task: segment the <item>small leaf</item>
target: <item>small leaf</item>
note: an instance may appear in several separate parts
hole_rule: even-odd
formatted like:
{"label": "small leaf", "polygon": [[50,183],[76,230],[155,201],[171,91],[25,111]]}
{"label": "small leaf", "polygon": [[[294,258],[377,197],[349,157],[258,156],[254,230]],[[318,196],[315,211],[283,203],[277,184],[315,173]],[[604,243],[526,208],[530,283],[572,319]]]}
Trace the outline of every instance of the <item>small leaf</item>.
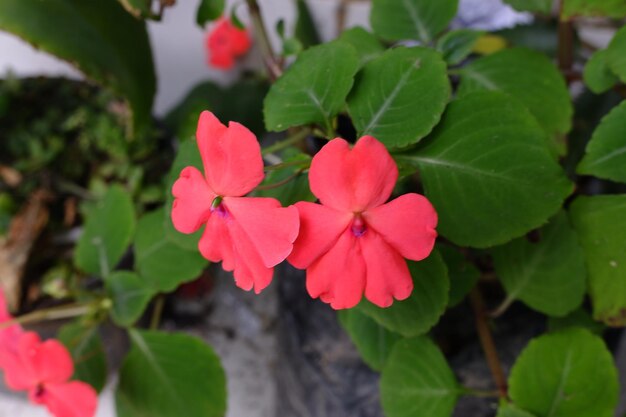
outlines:
{"label": "small leaf", "polygon": [[348,310],[342,310],[338,312],[341,324],[349,335],[363,359],[373,370],[381,371],[395,343],[403,338],[398,334],[390,331],[380,325],[371,318],[356,309],[350,309]]}
{"label": "small leaf", "polygon": [[150,300],[155,293],[153,289],[147,286],[146,284],[136,273],[128,271],[117,271],[110,275],[106,282],[107,291],[113,303],[111,314],[112,319],[117,325],[125,327],[133,325],[142,315]]}
{"label": "small leaf", "polygon": [[93,387],[96,391],[100,392],[105,386],[108,374],[106,356],[97,325],[88,325],[77,321],[65,325],[59,330],[58,339],[63,343],[70,353],[74,362],[74,374],[71,378],[85,382]]}
{"label": "small leaf", "polygon": [[378,323],[390,330],[406,337],[412,337],[426,333],[436,324],[445,310],[448,300],[449,282],[446,267],[439,253],[435,251],[426,259],[419,262],[407,261],[415,287],[409,298],[402,301],[395,301],[389,308],[381,308],[364,299],[357,307],[358,311],[362,312],[374,319]]}
{"label": "small leaf", "polygon": [[381,37],[390,41],[409,40],[418,40],[425,44],[431,41],[446,28],[456,14],[458,6],[458,0],[373,0],[372,9],[370,15],[370,22],[375,33]]}
{"label": "small leaf", "polygon": [[608,50],[599,50],[594,53],[587,62],[584,68],[583,76],[585,84],[589,87],[590,90],[597,94],[600,94],[609,90],[620,81],[618,78],[611,70],[608,65]]}
{"label": "small leaf", "polygon": [[458,384],[444,356],[435,344],[429,339],[425,337],[402,340],[396,343],[382,372],[380,384],[382,406],[387,417],[450,417],[454,408],[460,392]]}
{"label": "small leaf", "polygon": [[305,49],[320,43],[320,38],[317,30],[317,26],[312,17],[308,6],[305,0],[296,0],[297,14],[297,19],[295,27],[295,37],[299,40],[303,47]]}
{"label": "small leaf", "polygon": [[438,40],[437,44],[437,48],[442,54],[444,58],[449,65],[456,65],[462,62],[472,52],[474,47],[478,41],[484,34],[485,32],[468,29],[458,29],[447,33]]}
{"label": "small leaf", "polygon": [[439,216],[438,232],[458,245],[484,248],[504,243],[543,224],[560,209],[564,200],[572,192],[572,187],[564,172],[551,155],[544,140],[545,134],[525,108],[515,100],[501,93],[482,91],[451,102],[442,120],[425,144],[410,152],[394,156],[397,160],[415,165],[419,168],[426,195],[436,208]]}
{"label": "small leaf", "polygon": [[438,53],[430,49],[417,47],[413,48],[400,47],[388,50],[381,56],[369,62],[360,72],[354,87],[348,99],[348,109],[359,136],[368,135],[374,136],[388,147],[402,147],[417,142],[429,133],[440,119],[450,96],[450,86],[446,71],[446,65]]}
{"label": "small leaf", "polygon": [[584,251],[589,277],[588,281],[590,294],[593,306],[593,315],[596,320],[600,320],[611,326],[621,326],[626,325],[626,245],[624,237],[626,233],[626,195],[606,195],[608,196],[578,197],[571,206],[570,211],[572,222],[577,232]]}
{"label": "small leaf", "polygon": [[115,267],[127,249],[134,233],[136,220],[133,205],[129,195],[120,185],[112,185],[107,191],[102,200],[90,211],[83,230],[74,253],[74,259],[77,266],[85,272],[105,278]]}
{"label": "small leaf", "polygon": [[573,17],[580,16],[591,16],[604,17],[619,18],[626,17],[626,3],[622,0],[567,0],[563,2],[563,7],[561,17],[563,20],[567,20]]}
{"label": "small leaf", "polygon": [[513,405],[508,403],[504,403],[498,408],[498,412],[496,417],[537,417],[532,414],[524,410],[520,409]]}
{"label": "small leaf", "polygon": [[508,4],[518,11],[525,12],[533,12],[540,13],[548,15],[551,13],[554,1],[555,0],[504,0],[504,2]]}
{"label": "small leaf", "polygon": [[[607,51],[606,60],[609,67],[613,73],[617,75],[620,80],[624,83],[626,83],[626,26],[623,26],[615,35],[611,41],[606,51]],[[624,14],[626,17],[626,4],[623,4]]]}
{"label": "small leaf", "polygon": [[339,41],[335,41],[308,49],[299,55],[296,61],[272,86],[265,99],[264,110],[266,128],[271,131],[281,131],[293,126],[298,126],[313,123],[322,124],[325,128],[330,129],[333,117],[337,115],[344,105],[345,99],[353,84],[353,79],[358,67],[358,58],[355,50],[348,44]]}
{"label": "small leaf", "polygon": [[548,331],[553,332],[560,331],[564,329],[575,327],[583,328],[597,335],[602,335],[606,327],[601,323],[594,321],[590,314],[582,308],[580,308],[563,317],[549,317],[547,325]]}
{"label": "small leaf", "polygon": [[349,44],[356,50],[360,61],[359,67],[362,68],[367,63],[373,59],[381,55],[385,50],[383,46],[375,36],[361,27],[354,27],[344,31],[340,35],[339,40]]}
{"label": "small leaf", "polygon": [[552,135],[567,133],[571,128],[571,121],[573,113],[573,107],[564,78],[548,57],[540,53],[524,48],[511,48],[477,59],[461,70],[461,82],[458,92],[460,99],[471,92],[492,90],[502,91],[517,99],[528,108],[547,132]]}
{"label": "small leaf", "polygon": [[437,249],[441,254],[447,266],[450,284],[448,307],[452,307],[460,303],[475,285],[480,277],[480,271],[457,250],[448,245],[438,244]]}
{"label": "small leaf", "polygon": [[613,360],[602,339],[585,330],[573,328],[559,332],[546,334],[530,342],[513,366],[509,380],[509,394],[516,405],[540,417],[612,417],[618,400],[618,388],[617,373]]}
{"label": "small leaf", "polygon": [[182,334],[170,334],[161,332],[130,330],[132,348],[122,364],[116,395],[117,409],[120,417],[170,417],[174,416],[197,417],[222,417],[226,410],[226,385],[224,372],[219,359],[210,347],[197,338]]}
{"label": "small leaf", "polygon": [[197,278],[208,263],[197,250],[189,251],[169,241],[163,234],[163,224],[164,214],[163,210],[159,209],[143,216],[139,221],[135,243],[135,259],[136,269],[144,282],[155,291],[161,291],[168,292],[173,290],[180,284]]}
{"label": "small leaf", "polygon": [[209,22],[215,20],[219,18],[223,15],[225,7],[225,0],[200,0],[200,3],[196,13],[196,21],[198,25],[203,28]]}
{"label": "small leaf", "polygon": [[532,308],[548,315],[563,316],[575,309],[582,303],[586,288],[586,278],[584,256],[576,235],[569,223],[569,219],[564,212],[559,212],[549,224],[540,230],[540,241],[532,244],[525,236],[491,250],[496,271],[507,292],[508,299],[519,299]]}
{"label": "small leaf", "polygon": [[579,174],[592,175],[602,178],[620,182],[626,182],[626,101],[624,101],[618,106],[614,107],[608,115],[604,117],[594,132],[592,137],[587,146],[586,153],[584,157],[576,169]]}

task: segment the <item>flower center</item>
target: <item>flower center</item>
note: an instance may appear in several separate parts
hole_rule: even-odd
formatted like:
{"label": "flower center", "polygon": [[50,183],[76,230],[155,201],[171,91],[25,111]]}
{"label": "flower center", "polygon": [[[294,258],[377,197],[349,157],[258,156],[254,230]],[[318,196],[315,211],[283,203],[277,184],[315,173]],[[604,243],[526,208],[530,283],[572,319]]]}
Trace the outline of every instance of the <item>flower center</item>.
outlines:
{"label": "flower center", "polygon": [[362,218],[360,214],[356,214],[353,222],[351,228],[351,230],[354,235],[354,236],[359,237],[363,236],[366,231],[366,225]]}
{"label": "flower center", "polygon": [[40,403],[43,399],[45,393],[45,389],[43,385],[44,384],[38,384],[36,388],[34,393],[33,398],[35,402]]}
{"label": "flower center", "polygon": [[211,209],[210,209],[212,213],[216,213],[219,217],[224,218],[228,217],[228,212],[222,203],[223,197],[221,196],[216,196],[211,205]]}

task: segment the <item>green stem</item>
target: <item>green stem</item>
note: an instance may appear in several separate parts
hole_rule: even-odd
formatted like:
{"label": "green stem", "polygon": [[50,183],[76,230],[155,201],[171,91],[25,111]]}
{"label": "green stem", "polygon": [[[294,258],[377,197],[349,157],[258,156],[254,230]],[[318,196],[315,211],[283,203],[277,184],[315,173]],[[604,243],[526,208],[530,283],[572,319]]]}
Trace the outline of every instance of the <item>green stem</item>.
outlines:
{"label": "green stem", "polygon": [[298,143],[304,139],[310,134],[310,130],[305,128],[300,130],[293,135],[281,141],[279,141],[267,147],[262,149],[262,154],[264,155],[276,152]]}
{"label": "green stem", "polygon": [[92,302],[86,304],[82,303],[76,303],[34,311],[16,318],[0,323],[0,330],[13,325],[22,325],[46,321],[50,321],[81,316],[93,309],[96,303]]}
{"label": "green stem", "polygon": [[508,295],[497,308],[490,312],[489,315],[490,317],[495,318],[499,317],[507,311],[508,309],[516,299],[515,298]]}
{"label": "green stem", "polygon": [[302,172],[303,170],[301,169],[296,172],[288,177],[282,180],[275,183],[264,185],[263,185],[256,187],[256,190],[269,190],[277,188],[288,183],[299,176]]}
{"label": "green stem", "polygon": [[262,18],[260,8],[256,0],[246,0],[256,33],[263,56],[264,62],[269,74],[270,79],[274,81],[282,75],[282,69],[274,54],[268,34]]}
{"label": "green stem", "polygon": [[157,330],[160,324],[162,313],[164,308],[165,300],[165,296],[161,294],[156,298],[153,309],[150,324],[150,330]]}
{"label": "green stem", "polygon": [[303,169],[301,170],[306,170],[310,165],[310,161],[308,160],[303,160],[301,161],[296,161],[284,162],[277,164],[264,167],[265,172],[266,171],[271,171],[285,168],[290,167],[300,167]]}
{"label": "green stem", "polygon": [[475,397],[480,398],[497,398],[499,397],[499,393],[498,391],[490,390],[480,390],[474,389],[467,387],[462,387],[461,394],[463,395]]}

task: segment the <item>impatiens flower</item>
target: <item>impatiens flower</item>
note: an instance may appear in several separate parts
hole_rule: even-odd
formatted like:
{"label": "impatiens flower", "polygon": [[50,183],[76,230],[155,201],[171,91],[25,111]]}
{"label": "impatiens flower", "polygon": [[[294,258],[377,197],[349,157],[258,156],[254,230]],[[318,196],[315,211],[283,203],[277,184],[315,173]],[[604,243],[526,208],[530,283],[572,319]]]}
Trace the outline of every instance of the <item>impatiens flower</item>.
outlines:
{"label": "impatiens flower", "polygon": [[213,262],[222,261],[223,269],[233,271],[236,284],[244,290],[254,289],[257,294],[271,282],[274,266],[281,262],[291,253],[299,228],[299,217],[296,207],[282,208],[278,200],[271,198],[242,197],[253,190],[264,178],[263,162],[258,142],[253,133],[239,123],[231,122],[227,128],[211,112],[205,111],[200,116],[196,136],[204,168],[204,176],[197,168],[189,166],[183,169],[178,180],[174,183],[172,191],[175,198],[172,210],[172,218],[175,228],[182,233],[192,233],[206,225],[198,246],[202,256]]}
{"label": "impatiens flower", "polygon": [[302,201],[296,204],[300,215],[301,230],[288,261],[297,268],[307,269],[306,286],[310,295],[330,304],[335,309],[350,308],[358,304],[364,292],[368,300],[381,307],[389,307],[395,299],[402,300],[410,295],[414,286],[404,257],[419,262],[431,253],[436,237],[437,214],[428,200],[419,194],[406,194],[386,204],[395,185],[398,175],[397,166],[384,146],[370,135],[360,139],[353,148],[344,139],[334,139],[324,146],[312,160],[309,176],[311,190],[322,205]]}
{"label": "impatiens flower", "polygon": [[23,332],[17,341],[16,351],[11,361],[4,366],[6,384],[12,390],[27,390],[30,401],[34,403],[46,406],[52,415],[56,417],[92,417],[95,413],[97,405],[97,395],[94,389],[86,383],[75,381],[69,381],[74,371],[73,363],[70,355],[66,348],[59,342],[55,340],[49,340],[42,342],[37,334],[33,332]]}
{"label": "impatiens flower", "polygon": [[[12,361],[17,350],[17,343],[23,331],[20,325],[14,324],[7,327],[0,328],[0,370],[4,369],[6,364]],[[6,300],[3,290],[0,288],[0,325],[13,319],[13,318],[8,311]]]}
{"label": "impatiens flower", "polygon": [[206,42],[207,49],[209,54],[209,64],[213,67],[226,70],[233,67],[236,58],[245,54],[249,49],[251,45],[251,40],[247,31],[238,28],[225,18],[221,18],[216,24],[208,35]]}

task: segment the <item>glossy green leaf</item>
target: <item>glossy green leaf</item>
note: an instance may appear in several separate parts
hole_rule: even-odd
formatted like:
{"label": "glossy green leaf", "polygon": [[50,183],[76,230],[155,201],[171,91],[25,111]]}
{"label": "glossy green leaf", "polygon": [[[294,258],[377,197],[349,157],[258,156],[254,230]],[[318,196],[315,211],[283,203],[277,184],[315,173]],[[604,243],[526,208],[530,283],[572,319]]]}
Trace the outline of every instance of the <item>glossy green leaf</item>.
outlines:
{"label": "glossy green leaf", "polygon": [[429,331],[437,322],[445,310],[448,299],[449,283],[446,266],[438,252],[434,251],[427,259],[419,262],[407,261],[414,285],[414,289],[409,298],[402,301],[395,301],[389,308],[381,308],[364,299],[356,308],[374,319],[378,323],[390,330],[406,337],[421,335]]}
{"label": "glossy green leaf", "polygon": [[535,12],[545,14],[550,14],[552,10],[553,6],[554,0],[505,0],[503,1],[511,6],[516,10],[519,11]]}
{"label": "glossy green leaf", "polygon": [[215,20],[219,18],[223,15],[225,7],[225,0],[201,0],[197,10],[196,15],[196,21],[199,26],[203,28],[209,22]]}
{"label": "glossy green leaf", "polygon": [[536,416],[511,404],[503,404],[498,408],[498,412],[496,417],[536,417]]}
{"label": "glossy green leaf", "polygon": [[468,29],[459,29],[448,32],[437,41],[437,48],[442,54],[446,62],[450,65],[456,65],[460,63],[468,56],[469,56],[479,38],[484,35],[485,32]]}
{"label": "glossy green leaf", "polygon": [[358,59],[356,51],[352,46],[340,41],[336,41],[313,47],[301,53],[294,64],[272,85],[264,103],[265,126],[269,131],[282,131],[290,127],[314,123],[318,123],[330,130],[333,118],[341,111],[345,103],[345,99],[353,85],[355,75],[358,69]]}
{"label": "glossy green leaf", "polygon": [[592,175],[602,178],[620,182],[626,182],[626,101],[624,101],[618,106],[614,107],[608,115],[604,117],[599,125],[594,132],[590,142],[588,143],[585,156],[577,167],[577,172],[580,174]]}
{"label": "glossy green leaf", "polygon": [[571,128],[571,121],[573,113],[573,107],[564,78],[549,58],[542,54],[525,48],[510,48],[478,59],[461,70],[461,82],[458,92],[459,97],[463,97],[471,92],[492,90],[504,92],[519,100],[535,117],[543,128],[551,135],[567,133]]}
{"label": "glossy green leaf", "polygon": [[449,299],[448,306],[454,306],[460,303],[475,285],[481,274],[479,270],[470,262],[459,251],[448,245],[440,244],[436,248],[441,254],[447,266],[450,283]]}
{"label": "glossy green leaf", "polygon": [[64,325],[59,331],[57,337],[63,343],[70,353],[74,362],[74,372],[72,379],[80,380],[87,383],[99,392],[103,389],[106,383],[108,373],[106,356],[100,335],[98,326],[84,324],[78,321]]}
{"label": "glossy green leaf", "polygon": [[381,371],[395,343],[403,338],[399,334],[389,331],[371,318],[356,309],[338,311],[339,318],[342,325],[349,335],[363,359],[371,368],[377,371]]}
{"label": "glossy green leaf", "polygon": [[602,17],[621,18],[626,16],[626,2],[623,0],[565,0],[563,6],[561,15],[562,19],[568,19],[579,16],[595,16]]}
{"label": "glossy green leaf", "polygon": [[610,69],[607,62],[608,54],[608,50],[599,50],[592,55],[585,65],[583,75],[584,81],[591,91],[597,94],[600,94],[609,90],[620,81],[618,78]]}
{"label": "glossy green leaf", "polygon": [[150,45],[144,22],[135,18],[125,11],[121,4],[116,0],[85,1],[81,0],[49,0],[43,1],[1,0],[0,5],[0,29],[11,32],[39,48],[70,62],[90,78],[111,88],[117,93],[127,98],[132,109],[135,129],[142,129],[150,123],[152,106],[156,85]]}
{"label": "glossy green leaf", "polygon": [[561,332],[549,333],[531,341],[518,358],[512,369],[509,380],[509,394],[515,404],[539,417],[612,417],[617,404],[618,394],[617,372],[613,360],[602,339],[583,329],[569,329]]}
{"label": "glossy green leaf", "polygon": [[446,65],[439,54],[433,50],[419,47],[409,48],[401,47],[388,50],[381,56],[369,62],[360,72],[354,87],[348,98],[348,109],[359,136],[368,135],[374,136],[388,147],[400,147],[415,143],[428,134],[440,119],[450,96],[450,86],[446,71]]}
{"label": "glossy green leaf", "polygon": [[418,40],[425,43],[432,41],[435,37],[445,29],[456,14],[459,0],[373,0],[370,16],[370,22],[375,33],[381,37],[390,41],[409,40]]}
{"label": "glossy green leaf", "polygon": [[586,288],[586,277],[584,256],[576,235],[565,212],[561,212],[540,230],[540,240],[534,244],[525,237],[518,238],[504,245],[493,248],[491,252],[496,271],[507,292],[507,299],[519,299],[532,308],[548,315],[563,316],[577,308],[582,303]]}
{"label": "glossy green leaf", "polygon": [[400,161],[415,164],[419,169],[426,195],[436,208],[439,216],[438,232],[460,246],[487,247],[504,243],[543,224],[560,209],[564,200],[573,189],[559,164],[555,162],[546,145],[544,138],[545,134],[534,119],[518,101],[498,92],[482,92],[468,95],[451,103],[441,122],[427,141],[415,150],[395,157]]}
{"label": "glossy green leaf", "polygon": [[112,185],[107,191],[102,200],[98,202],[94,209],[90,210],[83,230],[74,253],[74,259],[77,266],[85,272],[105,278],[111,273],[127,249],[134,234],[136,221],[132,200],[128,192],[118,185]]}
{"label": "glossy green leaf", "polygon": [[[609,67],[613,73],[615,73],[622,82],[626,84],[626,24],[617,32],[611,41],[607,49],[606,59]],[[626,4],[624,4],[624,14],[626,17]]]}
{"label": "glossy green leaf", "polygon": [[382,406],[386,417],[450,417],[460,393],[459,387],[451,370],[439,348],[429,339],[425,337],[402,340],[396,343],[382,372],[380,384]]}
{"label": "glossy green leaf", "polygon": [[595,334],[600,335],[603,333],[606,327],[601,323],[594,321],[590,314],[582,308],[576,310],[563,317],[549,317],[547,325],[549,331],[551,332],[560,331],[564,329],[575,327],[586,329]]}
{"label": "glossy green leaf", "polygon": [[106,282],[106,286],[108,294],[112,302],[111,317],[116,324],[120,326],[131,326],[140,318],[155,292],[152,288],[147,285],[136,273],[128,271],[117,271],[110,275]]}
{"label": "glossy green leaf", "polygon": [[361,27],[353,27],[353,28],[343,31],[338,39],[341,41],[350,44],[357,52],[360,62],[359,67],[363,67],[366,63],[379,56],[386,50],[374,35]]}
{"label": "glossy green leaf", "polygon": [[594,318],[603,321],[608,325],[619,326],[626,325],[626,215],[626,195],[611,195],[609,196],[579,197],[575,200],[570,209],[570,215],[584,251],[589,276],[588,280],[589,290],[592,301]]}
{"label": "glossy green leaf", "polygon": [[219,359],[212,349],[201,340],[184,334],[170,334],[161,332],[130,330],[132,348],[124,361],[120,371],[120,378],[116,394],[117,409],[119,417],[170,417],[174,416],[197,417],[223,417],[226,410],[226,384],[224,372]]}
{"label": "glossy green leaf", "polygon": [[163,223],[164,214],[163,210],[159,209],[143,216],[138,223],[137,234],[135,241],[135,263],[136,269],[144,282],[156,291],[168,292],[174,290],[180,284],[197,278],[208,263],[197,250],[186,250],[168,240],[163,235]]}

